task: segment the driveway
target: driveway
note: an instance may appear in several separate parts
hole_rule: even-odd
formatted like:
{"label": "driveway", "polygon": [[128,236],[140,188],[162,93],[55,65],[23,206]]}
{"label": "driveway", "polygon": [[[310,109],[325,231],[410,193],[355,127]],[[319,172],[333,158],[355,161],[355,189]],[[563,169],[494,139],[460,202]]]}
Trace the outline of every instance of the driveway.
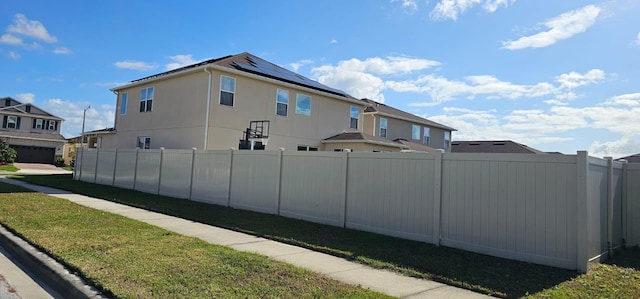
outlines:
{"label": "driveway", "polygon": [[14,163],[14,166],[21,170],[17,171],[18,174],[69,174],[73,172],[68,171],[50,164],[28,163]]}

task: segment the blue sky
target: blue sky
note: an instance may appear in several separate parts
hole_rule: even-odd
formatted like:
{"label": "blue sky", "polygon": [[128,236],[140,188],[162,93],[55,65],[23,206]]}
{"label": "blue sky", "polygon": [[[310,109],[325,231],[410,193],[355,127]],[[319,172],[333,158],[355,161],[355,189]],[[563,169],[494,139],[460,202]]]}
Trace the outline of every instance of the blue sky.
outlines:
{"label": "blue sky", "polygon": [[458,129],[452,140],[513,140],[541,150],[574,153],[578,150],[588,150],[591,155],[619,157],[640,152],[640,17],[640,0],[576,1],[526,0],[363,0],[281,1],[269,0],[200,1],[5,1],[0,12],[0,97],[9,96],[35,105],[66,119],[61,128],[65,138],[80,135],[83,109],[91,105],[87,113],[87,130],[113,126],[116,97],[109,89],[146,76],[200,61],[246,51],[360,98],[370,98]]}

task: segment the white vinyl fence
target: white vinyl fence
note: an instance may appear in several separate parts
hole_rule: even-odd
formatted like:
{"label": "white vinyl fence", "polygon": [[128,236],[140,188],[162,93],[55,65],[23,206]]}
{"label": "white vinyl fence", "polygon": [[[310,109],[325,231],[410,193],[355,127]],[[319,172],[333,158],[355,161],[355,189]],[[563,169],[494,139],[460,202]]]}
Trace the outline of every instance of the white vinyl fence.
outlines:
{"label": "white vinyl fence", "polygon": [[268,213],[320,223],[378,233],[512,259],[586,272],[588,262],[605,258],[611,251],[625,242],[629,245],[640,245],[640,183],[640,166],[589,157],[586,152],[570,155],[427,153],[407,153],[240,151],[89,149],[79,154],[74,179],[219,205]]}

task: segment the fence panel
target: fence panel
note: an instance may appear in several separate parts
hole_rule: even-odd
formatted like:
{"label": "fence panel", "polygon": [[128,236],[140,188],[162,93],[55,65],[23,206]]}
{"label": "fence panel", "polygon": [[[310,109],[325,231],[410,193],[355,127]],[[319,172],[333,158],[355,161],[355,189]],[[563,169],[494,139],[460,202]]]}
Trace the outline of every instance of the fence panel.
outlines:
{"label": "fence panel", "polygon": [[192,162],[193,150],[164,150],[163,154],[159,193],[163,195],[186,199],[189,197],[189,191],[192,173]]}
{"label": "fence panel", "polygon": [[337,226],[343,225],[343,214],[345,193],[342,185],[345,179],[344,166],[346,157],[344,153],[324,152],[315,152],[311,153],[301,152],[283,152],[280,205],[280,215],[309,221]]}
{"label": "fence panel", "polygon": [[625,238],[628,246],[640,246],[640,183],[640,163],[630,163],[627,165],[626,178],[627,196],[625,205],[626,219],[625,223],[626,231]]}
{"label": "fence panel", "polygon": [[623,214],[622,206],[623,198],[624,165],[620,163],[614,163],[612,185],[613,192],[612,219],[612,242],[613,249],[622,245],[623,233]]}
{"label": "fence panel", "polygon": [[442,171],[442,216],[441,233],[443,245],[496,256],[560,267],[576,269],[576,177],[575,156],[550,156],[518,154],[468,154],[456,153],[444,155]]}
{"label": "fence panel", "polygon": [[606,160],[589,157],[587,170],[588,174],[588,189],[587,198],[588,209],[588,244],[587,253],[589,259],[599,258],[607,252],[607,243],[608,221],[607,215],[608,211],[608,165]]}
{"label": "fence panel", "polygon": [[158,194],[159,180],[161,150],[139,150],[138,155],[136,169],[135,190],[154,194]]}
{"label": "fence panel", "polygon": [[83,149],[80,157],[81,163],[81,167],[80,180],[87,182],[95,182],[95,174],[97,165],[96,163],[97,153],[98,153],[96,149]]}
{"label": "fence panel", "polygon": [[100,184],[109,185],[113,184],[115,160],[116,158],[116,149],[100,149],[98,154],[98,158],[96,178],[96,183]]}
{"label": "fence panel", "polygon": [[239,151],[233,153],[233,159],[232,163],[233,167],[231,177],[230,206],[266,213],[277,214],[278,202],[279,175],[280,161],[280,151]]}
{"label": "fence panel", "polygon": [[208,203],[227,206],[228,202],[231,161],[231,151],[220,151],[196,151],[194,158],[194,165],[191,198],[193,200]]}
{"label": "fence panel", "polygon": [[433,196],[434,176],[434,154],[402,153],[364,153],[357,152],[349,154],[347,191],[346,226],[351,228],[420,241],[434,242],[433,229],[433,214],[434,200]]}
{"label": "fence panel", "polygon": [[134,189],[135,175],[136,165],[137,149],[118,149],[117,152],[116,170],[115,173],[114,186],[127,189]]}

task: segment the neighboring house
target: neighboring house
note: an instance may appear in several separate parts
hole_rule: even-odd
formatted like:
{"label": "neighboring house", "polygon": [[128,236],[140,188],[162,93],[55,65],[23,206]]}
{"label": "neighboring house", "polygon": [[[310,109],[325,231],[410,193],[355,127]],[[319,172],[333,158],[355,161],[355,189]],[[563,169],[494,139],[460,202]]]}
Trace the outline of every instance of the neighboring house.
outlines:
{"label": "neighboring house", "polygon": [[362,99],[368,106],[364,112],[364,125],[362,131],[367,134],[396,142],[409,147],[404,151],[434,152],[437,149],[443,149],[447,152],[451,150],[451,138],[452,132],[457,130],[452,128],[429,120],[375,101],[367,99]]}
{"label": "neighboring house", "polygon": [[349,128],[360,130],[363,124],[363,112],[367,103],[354,98],[343,92],[326,86],[264,60],[249,53],[241,54],[214,59],[136,80],[126,85],[111,89],[117,96],[117,111],[112,134],[103,134],[99,147],[126,148],[218,149],[241,148],[303,150],[323,150],[324,140]]}
{"label": "neighboring house", "polygon": [[63,146],[66,142],[65,138],[60,134],[60,128],[64,119],[53,115],[31,104],[24,104],[10,97],[0,98],[0,117],[2,117],[2,126],[0,129],[0,138],[5,139],[9,145],[17,151],[17,155],[16,162],[31,163],[54,163],[56,157],[62,157]]}
{"label": "neighboring house", "polygon": [[452,152],[465,153],[515,153],[538,154],[548,154],[544,152],[509,140],[503,140],[501,141],[456,141],[452,143]]}
{"label": "neighboring house", "polygon": [[629,163],[640,163],[640,153],[638,154],[631,155],[629,156],[623,157],[616,159],[616,161],[625,160]]}

